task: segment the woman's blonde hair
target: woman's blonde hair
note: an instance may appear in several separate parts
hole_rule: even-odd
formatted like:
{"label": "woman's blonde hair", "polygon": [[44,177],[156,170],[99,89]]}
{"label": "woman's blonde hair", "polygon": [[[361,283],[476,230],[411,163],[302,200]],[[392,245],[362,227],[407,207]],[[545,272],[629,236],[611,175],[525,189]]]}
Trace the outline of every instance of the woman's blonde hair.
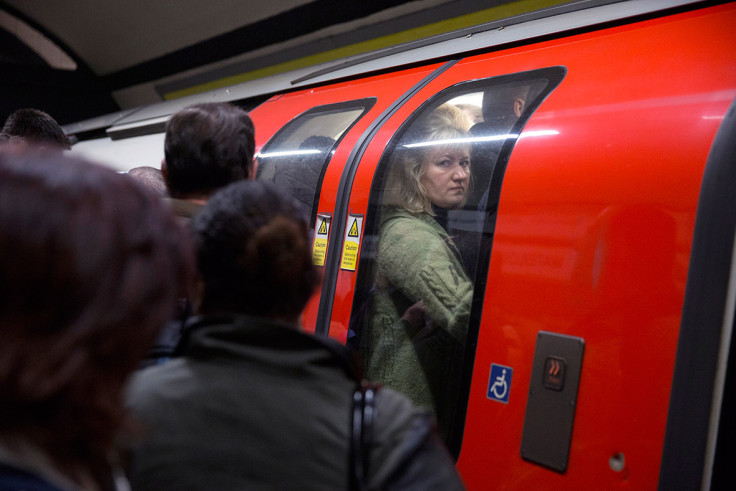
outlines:
{"label": "woman's blonde hair", "polygon": [[[422,117],[412,125],[402,138],[391,157],[390,168],[385,190],[385,204],[403,208],[413,213],[425,212],[434,215],[429,195],[421,181],[425,171],[425,159],[429,150],[438,148],[438,145],[414,146],[412,144],[467,138],[470,124],[464,113],[454,105],[445,102],[427,115]],[[439,145],[441,148],[449,148],[466,147],[469,143],[457,143],[449,141]]]}

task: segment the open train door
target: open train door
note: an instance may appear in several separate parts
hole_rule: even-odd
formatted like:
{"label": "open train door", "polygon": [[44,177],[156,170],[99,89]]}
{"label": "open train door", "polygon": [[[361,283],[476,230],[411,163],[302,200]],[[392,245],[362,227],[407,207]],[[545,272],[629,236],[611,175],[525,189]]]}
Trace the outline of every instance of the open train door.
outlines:
{"label": "open train door", "polygon": [[736,422],[732,416],[736,408],[736,381],[735,364],[729,361],[735,357],[733,340],[734,314],[736,303],[736,132],[736,100],[724,117],[709,154],[703,178],[697,211],[672,387],[658,489],[732,489],[734,481]]}

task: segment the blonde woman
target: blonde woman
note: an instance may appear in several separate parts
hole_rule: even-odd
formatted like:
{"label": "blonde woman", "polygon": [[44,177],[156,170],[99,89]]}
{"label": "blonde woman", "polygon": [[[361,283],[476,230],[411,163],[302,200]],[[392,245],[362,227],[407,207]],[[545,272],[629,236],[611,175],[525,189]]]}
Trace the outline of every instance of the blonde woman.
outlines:
{"label": "blonde woman", "polygon": [[375,292],[372,297],[361,345],[367,376],[405,394],[416,404],[435,412],[442,435],[446,435],[457,394],[457,381],[462,360],[473,289],[456,246],[446,229],[448,211],[462,206],[466,200],[470,183],[470,145],[467,141],[468,120],[460,110],[445,103],[414,125],[401,140],[393,157],[386,190],[385,206],[381,217],[375,267]]}

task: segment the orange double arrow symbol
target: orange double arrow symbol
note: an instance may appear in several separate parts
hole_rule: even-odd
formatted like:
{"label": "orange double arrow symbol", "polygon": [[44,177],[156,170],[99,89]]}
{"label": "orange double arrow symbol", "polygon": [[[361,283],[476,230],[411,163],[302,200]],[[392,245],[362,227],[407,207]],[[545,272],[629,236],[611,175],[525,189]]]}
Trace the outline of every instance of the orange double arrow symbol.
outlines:
{"label": "orange double arrow symbol", "polygon": [[560,363],[558,360],[552,359],[551,361],[551,365],[548,373],[553,376],[557,376],[559,374],[560,370]]}

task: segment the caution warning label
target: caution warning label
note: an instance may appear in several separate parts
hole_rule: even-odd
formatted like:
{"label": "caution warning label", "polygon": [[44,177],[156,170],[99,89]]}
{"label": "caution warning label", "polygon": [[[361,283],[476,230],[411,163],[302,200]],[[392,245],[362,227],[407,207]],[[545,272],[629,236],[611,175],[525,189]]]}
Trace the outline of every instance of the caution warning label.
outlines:
{"label": "caution warning label", "polygon": [[350,237],[359,238],[360,232],[358,226],[358,221],[359,220],[355,219],[349,231],[348,232],[348,237]]}
{"label": "caution warning label", "polygon": [[361,215],[354,215],[350,214],[348,218],[341,262],[341,269],[345,270],[356,271],[359,254],[360,240],[362,230],[363,216]]}
{"label": "caution warning label", "polygon": [[324,266],[328,244],[330,222],[331,216],[327,215],[318,215],[315,225],[315,229],[312,260],[314,265],[320,266]]}

